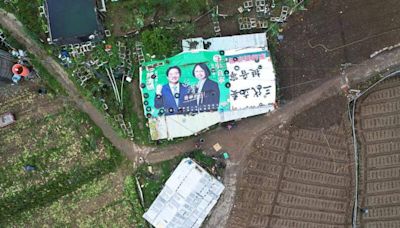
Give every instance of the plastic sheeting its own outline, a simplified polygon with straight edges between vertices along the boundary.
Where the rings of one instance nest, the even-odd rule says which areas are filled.
[[[209,50],[226,50],[239,49],[253,47],[267,47],[268,44],[267,41],[266,33],[255,33],[253,34],[238,35],[232,36],[220,37],[216,37],[208,39],[204,39],[200,37],[196,38],[193,38],[182,40],[182,45],[183,51],[200,50],[204,49]]]

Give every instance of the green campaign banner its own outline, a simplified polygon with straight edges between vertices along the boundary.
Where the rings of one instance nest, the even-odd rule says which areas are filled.
[[[154,61],[145,63],[141,68],[140,83],[145,114],[147,118],[156,118],[162,116],[187,114],[192,115],[202,112],[222,112],[230,110],[230,102],[229,104],[230,90],[229,73],[227,69],[226,60],[224,51],[200,51],[196,52],[184,52],[173,57],[160,61]]]

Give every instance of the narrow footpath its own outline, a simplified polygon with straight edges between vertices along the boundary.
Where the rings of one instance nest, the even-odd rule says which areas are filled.
[[[70,99],[74,101],[80,110],[88,114],[93,121],[102,131],[104,136],[119,150],[126,155],[128,159],[134,161],[138,160],[138,156],[143,156],[149,152],[152,148],[142,147],[126,139],[121,138],[108,122],[100,111],[83,97],[80,94],[77,88],[69,77],[67,72],[26,33],[22,24],[16,19],[14,15],[8,13],[2,9],[0,9],[0,25],[10,32],[13,37],[26,47],[27,51],[34,55],[39,59],[41,64],[51,73],[54,75],[57,80],[67,92]]]
[[[205,141],[202,145],[202,149],[212,154],[214,144],[219,143],[223,149],[221,150],[231,152],[233,161],[240,161],[243,156],[248,152],[248,148],[257,137],[259,135],[268,130],[279,127],[280,125],[289,124],[290,120],[298,114],[331,97],[341,93],[341,86],[348,83],[351,87],[368,80],[375,76],[396,70],[400,68],[400,49],[396,49],[389,52],[384,53],[372,59],[367,60],[361,64],[356,65],[345,70],[339,75],[332,75],[330,80],[323,83],[318,87],[294,99],[275,111],[267,114],[255,117],[251,117],[240,121],[237,128],[230,130],[222,128],[218,128],[201,135]],[[157,149],[147,156],[147,161],[153,163],[169,159],[183,153],[194,149],[195,142],[199,141],[199,137],[193,139],[189,139],[179,144]]]
[[[392,71],[400,66],[400,49],[395,49],[391,51],[384,53],[346,70],[339,75],[332,75],[330,80],[323,83],[318,87],[300,96],[271,113],[264,115],[253,117],[240,121],[238,127],[229,131],[223,128],[219,128],[200,135],[206,141],[201,145],[202,149],[209,153],[213,152],[212,146],[217,143],[221,145],[224,151],[229,151],[232,155],[232,160],[239,161],[248,151],[249,147],[258,135],[273,128],[279,127],[280,125],[289,123],[292,118],[298,114],[324,100],[339,93],[341,87],[348,80],[349,85],[355,85],[360,82],[367,80],[376,75]],[[153,163],[170,159],[185,152],[193,150],[195,143],[200,137],[191,138],[177,144],[164,147],[156,148],[140,146],[126,139],[122,139],[113,129],[108,123],[102,113],[95,108],[92,104],[79,95],[79,92],[75,85],[69,78],[67,72],[28,35],[26,34],[22,24],[12,15],[0,8],[0,25],[12,33],[12,36],[25,46],[30,53],[37,56],[49,72],[53,73],[56,78],[66,90],[71,98],[77,105],[79,109],[88,114],[97,126],[101,128],[105,137],[109,139],[113,145],[127,156],[127,158],[133,161],[137,161],[138,157],[144,157],[148,162]]]

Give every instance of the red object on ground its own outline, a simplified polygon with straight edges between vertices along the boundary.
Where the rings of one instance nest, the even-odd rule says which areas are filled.
[[[12,72],[17,75],[19,75],[24,77],[29,75],[29,69],[26,67],[20,64],[14,64],[12,68]]]
[[[110,51],[112,49],[112,45],[105,45],[105,49],[106,51]]]

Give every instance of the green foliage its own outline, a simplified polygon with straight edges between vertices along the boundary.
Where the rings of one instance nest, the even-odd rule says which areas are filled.
[[[150,140],[150,133],[148,128],[146,125],[146,120],[143,116],[143,111],[140,107],[139,110],[136,110],[133,105],[133,90],[138,88],[136,88],[131,85],[133,84],[128,84],[124,90],[124,102],[123,100],[124,106],[124,110],[128,110],[126,112],[126,120],[130,122],[132,124],[135,137],[135,141],[140,144],[149,144],[154,143],[154,142]],[[137,106],[142,107],[142,103]],[[140,114],[142,117],[141,119],[139,116]]]
[[[178,15],[196,15],[204,11],[207,7],[207,0],[134,0],[135,4],[137,5],[139,9],[144,15],[148,15],[154,12],[154,9],[159,8],[170,13],[174,13]]]
[[[215,160],[209,156],[206,155],[201,152],[203,151],[198,150],[196,151],[195,151],[189,155],[191,158],[198,162],[201,166],[206,167],[211,167],[215,165]]]
[[[99,161],[89,166],[83,167],[79,165],[74,166],[71,172],[59,174],[56,178],[40,186],[31,186],[12,196],[3,198],[0,201],[0,221],[7,221],[22,212],[28,210],[30,210],[48,205],[62,196],[70,193],[74,191],[84,184],[95,178],[115,170],[115,169],[121,161],[121,156],[118,154],[110,154],[112,155],[110,159]]]
[[[136,6],[141,14],[145,16],[147,16],[153,13],[155,9],[155,8],[158,4],[159,0],[137,0],[133,0],[133,4],[129,4],[135,6]],[[161,1],[163,0],[160,0]]]
[[[205,11],[207,8],[207,1],[205,0],[179,0],[181,1],[176,1],[177,9],[179,9],[178,13],[184,15],[198,15]]]
[[[129,176],[125,179],[124,188],[124,193],[128,200],[132,208],[133,212],[132,219],[137,228],[142,228],[146,227],[146,223],[142,216],[144,213],[144,211],[141,204],[140,203],[140,198],[137,191],[135,178],[131,176]]]
[[[145,209],[148,209],[157,196],[161,190],[163,185],[169,177],[175,168],[182,158],[183,157],[178,157],[171,160],[166,161],[153,165],[153,169],[155,173],[154,175],[148,172],[147,165],[143,165],[138,168],[136,174],[141,184],[144,197],[144,204]]]
[[[13,48],[20,49],[24,49],[24,46],[23,46],[13,38],[10,34],[10,32],[2,27],[0,27],[0,32],[3,32],[4,36],[5,34],[6,40]]]
[[[16,124],[17,131],[11,135],[16,143],[20,137],[26,137],[24,145],[17,144],[24,148],[23,152],[14,154],[0,169],[0,226],[7,224],[8,222],[17,221],[27,213],[51,205],[62,197],[75,191],[84,185],[98,178],[116,170],[122,163],[123,157],[109,142],[102,137],[101,132],[97,127],[88,127],[93,124],[87,115],[73,110],[69,110],[62,113],[48,117],[40,122],[33,120],[28,123],[28,131],[17,130],[27,124],[22,121]],[[28,164],[37,167],[36,171],[28,173],[23,171],[23,166]],[[4,142],[12,142],[3,137]],[[33,133],[30,129],[37,129]]]
[[[43,4],[43,0],[32,0],[28,1],[22,0],[14,0],[6,4],[3,0],[0,4],[0,8],[2,8],[9,12],[14,14],[29,30],[29,34],[38,41],[38,37],[44,38],[45,36],[43,28],[45,27],[45,22],[43,18],[39,18],[39,11],[38,7]]]
[[[62,86],[53,75],[48,72],[47,70],[34,55],[30,55],[30,60],[35,70],[39,74],[41,78],[44,82],[49,87],[50,91],[51,91],[55,94],[68,95]]]
[[[171,34],[168,30],[158,27],[151,30],[147,30],[141,33],[141,39],[143,43],[145,51],[151,55],[155,55],[159,58],[169,56],[174,52],[175,47],[176,43],[173,38]]]

